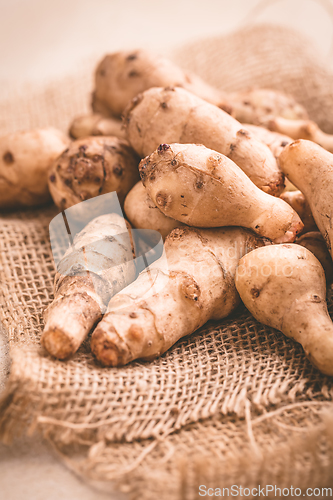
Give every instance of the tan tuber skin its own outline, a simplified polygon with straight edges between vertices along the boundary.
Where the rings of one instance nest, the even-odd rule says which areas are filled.
[[[138,157],[127,143],[115,137],[90,137],[73,141],[69,148],[54,162],[49,173],[49,186],[52,197],[56,205],[62,210],[94,197],[116,191],[121,204],[123,204],[125,197],[129,191],[139,179],[138,168]]]
[[[313,142],[304,140],[297,140],[285,148],[280,157],[280,164],[282,169],[291,182],[304,194],[310,206],[315,221],[317,226],[324,238],[331,255],[333,257],[333,231],[332,227],[333,215],[333,201],[332,197],[333,177],[333,155]]]
[[[126,197],[124,205],[124,210],[127,218],[133,227],[137,229],[149,229],[158,231],[164,240],[171,231],[177,227],[182,227],[184,224],[163,214],[152,201],[142,183],[143,182],[138,182],[131,190]]]
[[[225,112],[217,107],[204,101],[198,97],[181,88],[152,88],[133,100],[125,112],[124,121],[128,138],[132,146],[142,158],[150,154],[162,143],[189,143],[202,144],[228,157],[236,163],[260,189],[270,194],[279,195],[284,187],[283,176],[277,165],[276,161],[268,147],[257,139],[238,122]]]
[[[326,301],[326,286],[324,270],[314,255],[308,250],[298,245],[289,244],[269,246],[257,249],[243,257],[239,263],[235,281],[237,289],[243,302],[256,319],[264,324],[282,331],[285,335],[300,343],[309,359],[319,370],[328,375],[333,375],[333,324],[328,313]]]
[[[258,139],[268,146],[277,161],[281,153],[285,147],[293,141],[293,139],[285,135],[281,134],[277,132],[273,132],[263,127],[255,125],[244,123],[244,127],[248,130]]]
[[[119,52],[106,55],[97,67],[95,75],[95,88],[92,105],[94,111],[105,116],[116,116],[120,117],[130,100],[139,94],[153,87],[165,87],[170,86],[181,87],[209,102],[219,106],[239,121],[261,125],[266,123],[268,117],[279,116],[290,119],[308,119],[307,111],[290,96],[278,91],[269,89],[251,89],[246,91],[227,93],[218,90],[205,82],[196,75],[186,72],[171,61],[143,50]]]
[[[67,147],[70,141],[63,133],[53,128],[45,128],[28,131],[16,132],[0,137],[0,209],[7,209],[40,205],[50,201],[51,199],[48,184],[48,170],[54,161]]]
[[[304,234],[297,238],[296,243],[306,248],[314,254],[321,264],[325,272],[326,279],[327,283],[331,283],[333,280],[333,264],[332,259],[325,243],[325,241],[320,232],[316,231],[312,231]]]
[[[184,71],[170,61],[143,50],[134,50],[136,51],[120,52],[106,55],[97,67],[95,75],[95,88],[92,105],[94,112],[100,113],[106,116],[113,116],[120,117],[128,103],[138,94],[152,87],[178,86],[186,89],[209,102],[218,104],[222,98],[222,93],[206,83],[197,76]]]
[[[191,226],[202,227],[239,226],[250,228],[260,236],[264,236],[278,242],[286,242],[293,241],[302,229],[303,225],[297,214],[289,205],[279,198],[268,195],[256,187],[238,166],[226,157],[201,145],[189,144],[162,144],[153,154],[141,161],[139,168],[142,180],[154,204],[166,215]]]
[[[264,244],[262,240],[249,231],[239,228],[214,229],[178,228],[170,233],[165,242],[166,259],[161,258],[140,274],[136,281],[114,297],[110,302],[106,314],[93,333],[91,340],[91,350],[102,364],[108,366],[118,366],[126,364],[136,359],[152,359],[162,354],[181,338],[192,333],[210,319],[219,320],[229,315],[239,303],[239,298],[234,285],[234,273],[240,257],[248,251]]]
[[[59,359],[65,359],[75,353],[91,330],[101,318],[111,297],[135,279],[136,270],[134,262],[134,255],[133,244],[125,220],[115,213],[103,215],[94,219],[75,237],[73,246],[68,250],[59,264],[54,287],[54,299],[45,312],[45,326],[41,341],[43,345],[50,354]]]
[[[333,153],[333,135],[327,134],[322,131],[315,122],[308,120],[289,120],[282,117],[275,117],[268,121],[267,125],[270,130],[278,132],[290,136],[293,140],[302,139],[313,141],[332,153]]]
[[[74,119],[70,126],[69,133],[73,139],[78,139],[93,136],[112,136],[121,139],[126,139],[125,133],[123,129],[121,120],[110,117],[105,117],[100,114],[89,114],[80,116]]]
[[[290,120],[299,120],[297,119],[308,120],[308,114],[304,107],[295,101],[293,97],[284,93],[271,89],[260,89],[253,89],[231,93],[227,94],[227,103],[232,115],[239,121],[243,123],[248,123],[261,126],[266,126],[268,119],[278,116]]]
[[[301,219],[304,225],[303,232],[304,233],[313,231],[317,231],[318,229],[313,217],[310,206],[302,192],[298,190],[299,191],[290,191],[282,193],[279,197],[290,205],[297,213]]]

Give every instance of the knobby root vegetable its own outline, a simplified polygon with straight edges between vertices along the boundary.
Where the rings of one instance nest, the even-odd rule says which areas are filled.
[[[268,126],[269,129],[289,136],[295,140],[300,139],[310,140],[318,144],[333,154],[333,135],[327,134],[321,130],[315,122],[308,120],[290,120],[280,117],[276,117],[268,121]]]
[[[268,146],[275,158],[279,168],[279,157],[284,148],[289,144],[295,140],[281,133],[271,131],[264,127],[250,124],[244,124],[244,128],[248,130],[258,139]],[[286,178],[284,179],[285,185],[284,192],[296,190],[296,187]]]
[[[28,131],[16,132],[0,137],[0,209],[6,209],[39,205],[43,204],[51,200],[48,185],[48,170],[54,161],[67,147],[70,141],[64,134],[53,128],[45,128]]]
[[[271,151],[278,162],[279,155],[285,147],[293,141],[293,139],[285,135],[281,134],[277,132],[273,132],[264,127],[249,124],[245,123],[243,127],[248,130],[258,139],[268,146]]]
[[[177,227],[183,226],[184,224],[163,214],[152,201],[142,183],[143,182],[138,182],[127,195],[124,205],[124,209],[126,216],[133,227],[137,229],[151,229],[159,232],[164,240],[171,231]]]
[[[58,271],[55,278],[54,300],[47,309],[45,313],[45,326],[41,341],[48,352],[57,358],[64,359],[75,353],[91,330],[101,318],[111,297],[135,279],[134,251],[129,228],[123,218],[116,214],[106,214],[94,219],[75,237],[73,245],[66,253],[58,266]]]
[[[189,144],[162,144],[153,154],[141,161],[139,167],[142,180],[154,204],[166,215],[191,226],[202,227],[239,226],[250,228],[258,234],[279,242],[286,242],[293,241],[302,229],[303,225],[297,214],[289,205],[279,198],[268,195],[255,186],[239,167],[228,158],[201,145]]]
[[[99,114],[88,114],[90,115],[85,115],[75,118],[70,126],[69,133],[73,139],[78,139],[90,136],[113,136],[122,139],[126,139],[121,120],[112,117],[107,118]]]
[[[314,231],[318,231],[318,229],[312,214],[310,206],[305,197],[301,191],[289,191],[281,194],[280,197],[282,199],[290,205],[297,213],[301,219],[304,225],[303,233]]]
[[[304,234],[297,238],[296,243],[306,248],[312,252],[321,264],[325,272],[326,280],[329,283],[331,283],[333,279],[333,263],[330,255],[326,246],[325,241],[320,232],[316,231],[312,231]]]
[[[317,226],[324,238],[331,255],[333,257],[333,201],[332,197],[333,181],[333,155],[313,142],[304,140],[297,140],[285,148],[280,157],[280,164],[282,169],[290,180],[305,196],[310,206],[315,221]]]
[[[284,186],[283,177],[269,148],[255,137],[238,122],[221,109],[180,88],[152,88],[134,99],[128,107],[124,115],[124,121],[128,138],[132,146],[142,158],[149,155],[162,143],[191,143],[202,144],[228,157],[238,165],[258,187],[269,194],[278,195],[282,192]]]
[[[105,56],[96,69],[95,78],[95,90],[93,94],[93,110],[106,116],[120,116],[129,102],[138,94],[152,87],[179,86],[184,88],[204,99],[215,104],[221,101],[223,94],[203,81],[197,76],[184,71],[170,61],[143,50],[138,50],[130,52],[118,52]]]
[[[174,229],[165,240],[165,251],[166,259],[161,258],[140,274],[138,278],[110,301],[107,312],[93,333],[91,340],[91,349],[101,363],[108,366],[120,366],[138,358],[151,359],[165,352],[180,338],[192,333],[210,319],[221,319],[229,315],[239,303],[239,298],[234,285],[235,270],[240,257],[252,249],[265,244],[262,240],[249,231],[239,228],[231,228],[211,230],[202,230],[184,227]]]
[[[275,245],[257,249],[243,257],[240,261],[235,280],[237,289],[243,302],[256,319],[264,324],[282,331],[285,335],[300,343],[311,362],[325,374],[333,375],[333,324],[328,314],[326,300],[326,286],[324,270],[314,255],[307,249],[297,244]]]
[[[231,110],[231,114],[239,121],[243,123],[250,123],[256,125],[262,125],[266,126],[268,120],[274,117],[282,117],[289,120],[295,120],[300,119],[307,120],[308,116],[307,112],[303,106],[296,102],[293,97],[284,93],[275,90],[258,88],[245,91],[231,93],[227,95],[227,108]]]
[[[129,191],[139,179],[137,155],[127,143],[115,137],[90,137],[73,141],[69,148],[54,162],[49,173],[49,188],[55,204],[63,210],[81,202],[100,195],[116,191],[121,204],[123,204],[125,197]]]

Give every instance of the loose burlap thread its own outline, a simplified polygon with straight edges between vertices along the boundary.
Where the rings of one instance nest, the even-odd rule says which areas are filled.
[[[276,484],[280,487],[332,487],[333,443],[332,378],[320,374],[307,360],[300,346],[276,331],[260,324],[242,307],[223,322],[208,324],[193,335],[181,341],[162,357],[150,363],[136,362],[117,370],[98,367],[90,352],[88,339],[73,358],[66,362],[54,361],[39,345],[43,325],[42,312],[52,299],[54,268],[47,226],[57,212],[54,206],[3,215],[0,220],[0,317],[8,333],[12,363],[10,376],[0,404],[0,434],[6,443],[21,432],[43,431],[67,465],[99,487],[107,488],[108,482],[114,482],[134,499],[197,499],[200,484],[229,488],[233,484],[251,487],[261,484]],[[227,36],[209,39],[183,47],[172,57],[183,66],[196,71],[212,83],[226,90],[263,85],[288,91],[304,104],[313,118],[328,131],[333,131],[333,77],[308,47],[308,42],[296,33],[280,27],[266,25],[247,28]],[[38,89],[12,90],[0,104],[2,132],[34,126],[54,125],[66,131],[71,118],[88,110],[91,74],[95,61],[88,61],[78,74]],[[333,313],[333,298],[331,288],[328,292],[329,309]]]

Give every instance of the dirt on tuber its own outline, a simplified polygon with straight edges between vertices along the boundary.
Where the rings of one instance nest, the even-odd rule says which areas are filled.
[[[165,240],[165,258],[161,258],[140,274],[138,278],[110,301],[107,312],[93,333],[91,340],[91,349],[98,360],[105,366],[118,366],[126,364],[136,359],[153,359],[166,351],[179,339],[192,333],[210,319],[219,320],[229,315],[239,304],[239,297],[234,284],[234,277],[239,258],[247,252],[264,244],[263,240],[245,229],[235,228],[215,229],[175,228]]]
[[[302,230],[303,225],[298,215],[289,205],[279,198],[274,197],[258,189],[239,167],[228,158],[201,145],[191,144],[162,144],[153,154],[141,161],[139,168],[142,181],[152,201],[165,215],[191,226],[202,227],[238,226],[250,228],[260,236],[264,236],[278,242],[294,241],[297,234]]]
[[[99,195],[113,192],[117,192],[120,204],[123,204],[125,197],[129,191],[139,180],[138,165],[139,159],[127,142],[114,137],[90,137],[73,141],[70,146],[53,164],[49,173],[49,186],[52,197],[56,205],[62,210]]]
[[[54,299],[45,312],[45,326],[41,341],[43,345],[50,354],[59,359],[65,359],[75,353],[91,330],[101,318],[112,296],[126,286],[135,279],[136,273],[134,249],[129,225],[120,215],[112,213],[100,216],[92,220],[75,238],[73,244],[65,254],[58,266],[58,271],[55,277],[54,290]]]

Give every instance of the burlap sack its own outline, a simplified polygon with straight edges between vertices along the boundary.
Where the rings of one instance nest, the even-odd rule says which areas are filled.
[[[12,363],[7,387],[0,404],[0,435],[5,442],[22,432],[42,431],[69,466],[100,487],[107,488],[107,483],[114,482],[134,499],[197,499],[200,485],[219,487],[273,485],[280,487],[333,487],[333,443],[333,379],[320,374],[306,359],[300,346],[272,329],[260,325],[241,307],[226,321],[207,325],[194,335],[177,343],[168,353],[151,363],[135,363],[120,369],[107,369],[97,366],[89,350],[89,341],[67,362],[55,361],[43,351],[39,342],[43,322],[42,312],[52,299],[54,268],[48,234],[48,224],[57,211],[52,207],[3,215],[0,220],[0,317],[8,333]],[[255,84],[288,90],[306,105],[313,117],[327,130],[333,131],[333,77],[309,51],[306,40],[286,29],[269,26],[246,28],[229,36],[205,40],[179,50],[175,59],[225,89],[244,88]],[[40,89],[11,90],[0,104],[1,132],[33,126],[54,125],[65,130],[72,117],[87,110],[94,61],[89,61],[76,75]],[[333,307],[332,290],[328,292],[329,306]]]

